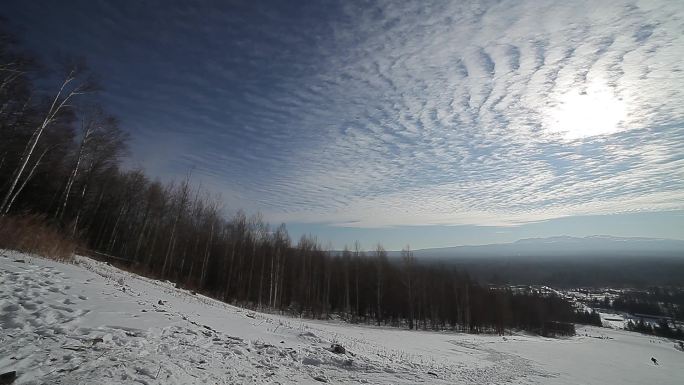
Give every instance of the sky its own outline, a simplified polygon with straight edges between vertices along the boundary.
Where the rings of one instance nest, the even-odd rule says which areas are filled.
[[[292,237],[310,233],[337,249],[358,239],[366,249],[381,241],[390,250],[409,244],[414,248],[506,242],[528,237],[605,235],[684,238],[684,2],[678,1],[308,1],[40,1],[4,0],[0,12],[17,36],[47,63],[64,54],[84,57],[104,88],[101,99],[131,135],[129,167],[138,167],[163,180],[181,179],[190,172],[194,181],[221,197],[227,214],[238,209],[260,214],[271,223],[286,222]]]

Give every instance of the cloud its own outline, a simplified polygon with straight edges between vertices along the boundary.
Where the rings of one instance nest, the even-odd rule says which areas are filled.
[[[468,2],[442,1],[382,1],[299,4],[211,4],[202,2],[161,9],[142,4],[122,6],[92,2],[81,4],[77,13],[48,3],[28,9],[25,17],[42,12],[53,13],[60,26],[36,31],[38,40],[85,51],[108,89],[105,98],[135,136],[133,164],[143,164],[152,174],[183,176],[191,168],[204,185],[222,193],[227,207],[261,212],[271,221],[329,223],[365,227],[436,224],[514,225],[567,216],[684,209],[684,46],[684,5],[674,1],[502,1]],[[93,33],[72,41],[60,38],[59,31],[74,37],[83,26]]]
[[[319,147],[297,155],[298,160],[288,179],[281,182],[275,191],[299,190],[298,197],[308,196],[311,204],[290,205],[287,214],[269,213],[274,218],[295,221],[327,221],[348,226],[383,226],[415,224],[511,225],[568,216],[682,209],[684,201],[681,154],[684,105],[680,103],[684,81],[673,57],[684,55],[682,28],[675,16],[684,14],[682,7],[663,9],[632,4],[600,4],[576,2],[569,5],[503,2],[491,6],[471,7],[451,3],[425,10],[422,3],[398,7],[396,3],[382,3],[376,12],[360,12],[356,7],[349,10],[352,25],[335,26],[341,39],[353,40],[344,56],[331,58],[330,71],[315,75],[310,82],[325,84],[335,103],[325,123],[319,122],[320,135],[326,138]],[[598,134],[563,135],[559,129],[583,131],[587,128],[550,119],[569,104],[570,110],[561,114],[567,121],[574,114],[594,114],[576,121],[576,125],[617,125],[599,128]],[[573,112],[571,95],[586,99]],[[601,115],[621,112],[615,119]],[[607,96],[595,97],[597,87]]]

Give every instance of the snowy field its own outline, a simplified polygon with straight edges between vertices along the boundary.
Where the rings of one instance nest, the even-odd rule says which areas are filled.
[[[505,337],[401,330],[305,320],[247,311],[159,282],[128,273],[102,263],[78,257],[75,264],[65,264],[0,249],[0,372],[17,371],[17,384],[205,384],[262,383],[477,384],[684,384],[684,352],[675,349],[672,341],[618,330],[578,326],[578,336],[566,339],[550,339],[519,334]],[[336,354],[328,350],[334,342],[347,348],[346,354]],[[659,366],[649,361],[652,356],[658,358]]]

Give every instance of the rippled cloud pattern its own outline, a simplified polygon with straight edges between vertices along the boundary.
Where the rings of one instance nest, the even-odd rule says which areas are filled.
[[[150,5],[127,6],[98,3],[97,30],[112,36],[112,46],[93,49],[95,67],[103,71],[109,98],[137,138],[133,148],[136,161],[156,174],[181,175],[189,169],[213,190],[221,192],[228,206],[261,212],[271,221],[331,223],[342,226],[366,227],[433,224],[514,225],[567,216],[684,210],[684,1],[516,1],[452,1],[293,3],[246,5],[197,3],[165,8],[162,15]],[[137,58],[122,69],[119,57]]]

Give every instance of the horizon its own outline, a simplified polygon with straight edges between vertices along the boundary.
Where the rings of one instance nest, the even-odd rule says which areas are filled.
[[[225,3],[221,2],[165,3],[163,7],[142,3],[72,1],[68,3],[9,0],[0,12],[19,40],[52,69],[55,53],[84,57],[104,88],[99,97],[130,135],[130,153],[124,167],[143,170],[152,179],[180,181],[191,172],[192,182],[221,197],[226,216],[239,210],[262,215],[272,226],[284,222],[294,240],[309,233],[337,250],[358,240],[367,249],[380,242],[389,250],[399,250],[407,244],[416,249],[508,243],[522,239],[603,234],[611,236],[684,239],[684,103],[683,32],[677,20],[684,16],[684,6],[675,2],[510,2],[417,2]]]
[[[522,238],[512,241],[493,243],[469,244],[461,244],[446,246],[419,248],[414,248],[410,245],[404,245],[410,247],[410,251],[415,252],[424,252],[434,250],[444,250],[464,248],[473,248],[493,246],[510,246],[524,244],[528,246],[541,246],[539,251],[543,251],[541,247],[549,244],[541,242],[552,240],[562,241],[565,240],[586,240],[623,241],[674,242],[682,242],[684,245],[684,239],[668,238],[638,237],[621,237],[602,234],[594,234],[596,235],[578,236],[574,236],[560,235],[544,237]],[[385,251],[389,253],[399,253],[404,251],[405,248],[387,248]],[[363,247],[360,243],[359,251],[367,253],[373,251],[373,247],[377,246],[377,243],[370,248]],[[329,250],[337,253],[344,251],[344,248]],[[350,244],[345,246],[351,250]],[[535,243],[532,241],[538,241],[541,243]]]

